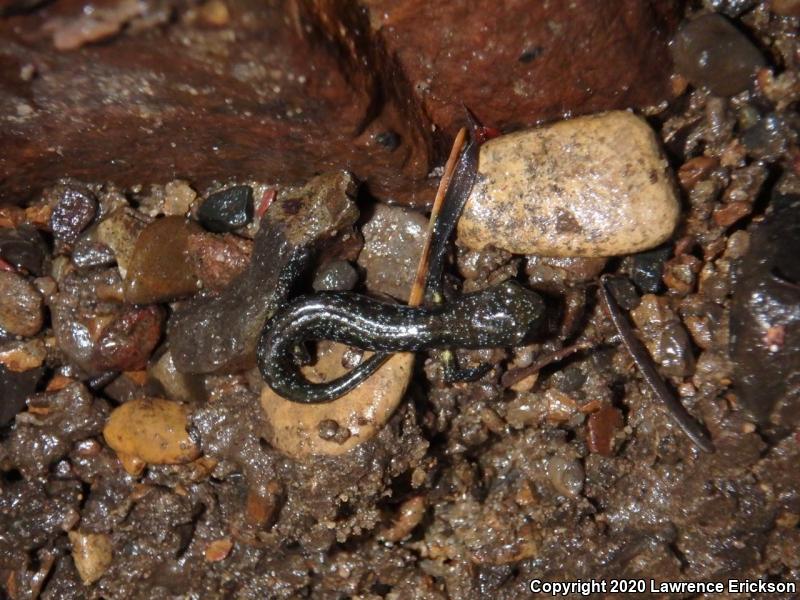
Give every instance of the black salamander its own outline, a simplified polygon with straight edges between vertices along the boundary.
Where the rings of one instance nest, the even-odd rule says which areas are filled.
[[[261,337],[257,352],[260,371],[271,388],[282,397],[301,403],[315,403],[331,401],[352,390],[378,369],[392,353],[454,347],[473,349],[522,345],[535,333],[545,311],[544,303],[539,295],[516,282],[510,280],[487,289],[463,295],[452,301],[430,308],[415,308],[376,300],[360,294],[345,292],[320,293],[297,298],[274,314],[268,322]],[[321,383],[310,382],[302,374],[296,352],[308,341],[323,339],[334,341],[377,352],[348,373],[332,381]]]

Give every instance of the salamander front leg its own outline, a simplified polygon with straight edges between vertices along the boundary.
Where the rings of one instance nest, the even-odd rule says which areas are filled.
[[[441,353],[441,359],[443,371],[443,378],[445,383],[468,382],[475,381],[479,379],[489,372],[494,366],[489,363],[483,364],[476,367],[466,368],[459,368],[455,354],[450,350],[446,350]]]

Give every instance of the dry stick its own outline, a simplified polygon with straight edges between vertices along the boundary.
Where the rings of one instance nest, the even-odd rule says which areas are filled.
[[[427,236],[424,245],[409,298],[408,305],[412,307],[419,306],[424,297],[433,233],[434,226],[451,180],[460,153],[466,137],[466,128],[461,128],[456,137],[438,187],[429,221]]]
[[[535,374],[543,368],[555,362],[560,361],[577,352],[591,348],[595,345],[593,342],[583,341],[550,353],[528,366],[515,369],[506,372],[501,379],[501,384],[505,387],[510,387],[529,376]]]
[[[644,379],[660,401],[667,407],[668,413],[684,432],[698,447],[707,452],[714,452],[714,446],[709,436],[700,425],[680,402],[657,371],[655,364],[647,349],[636,336],[624,313],[611,294],[607,285],[608,275],[603,275],[600,279],[599,291],[601,300],[621,338],[624,345],[633,359]]]

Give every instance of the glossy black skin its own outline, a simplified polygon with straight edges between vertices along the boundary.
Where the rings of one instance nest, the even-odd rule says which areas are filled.
[[[536,331],[545,311],[544,303],[539,295],[514,281],[507,281],[489,289],[464,295],[433,308],[416,308],[379,301],[360,294],[346,292],[317,294],[298,298],[277,312],[266,324],[257,351],[259,368],[268,385],[280,396],[300,403],[317,403],[331,401],[354,389],[386,361],[391,353],[455,347],[473,349],[520,345],[527,341]],[[344,376],[329,382],[315,383],[308,381],[301,372],[296,357],[296,350],[308,341],[324,339],[378,352]]]

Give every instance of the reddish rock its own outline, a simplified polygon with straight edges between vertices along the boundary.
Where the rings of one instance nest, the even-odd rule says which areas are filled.
[[[66,0],[0,20],[0,200],[21,200],[63,176],[128,185],[166,182],[180,176],[198,187],[235,177],[294,184],[306,181],[312,174],[344,167],[354,172],[379,198],[419,205],[432,201],[434,179],[426,177],[432,167],[442,163],[452,133],[463,117],[463,102],[488,123],[509,129],[571,114],[651,104],[667,96],[669,66],[665,43],[676,23],[681,3],[672,0],[596,2],[591,0],[527,4],[513,1],[429,3],[418,0],[373,0],[305,3],[292,0],[273,6],[254,0],[229,3],[223,20],[186,7],[151,14],[138,3],[122,3],[99,16],[82,15],[83,0]],[[91,33],[63,37],[88,23]]]
[[[588,437],[587,441],[589,450],[594,453],[598,453],[605,456],[611,456],[613,449],[615,432],[623,425],[622,415],[619,410],[608,404],[604,404],[599,410],[591,414],[588,420]]]
[[[617,0],[609,2],[578,0],[567,2],[525,2],[521,0],[462,0],[432,3],[426,0],[367,0],[371,24],[386,48],[387,54],[396,60],[412,88],[414,96],[434,123],[452,135],[464,121],[463,102],[486,123],[506,130],[559,118],[568,113],[575,115],[655,103],[668,97],[670,63],[666,45],[670,33],[680,18],[680,2],[666,1]]]
[[[221,235],[205,232],[191,234],[188,239],[188,255],[196,277],[202,281],[203,288],[213,291],[219,291],[225,288],[240,274],[247,268],[252,253],[253,241],[230,234]]]

